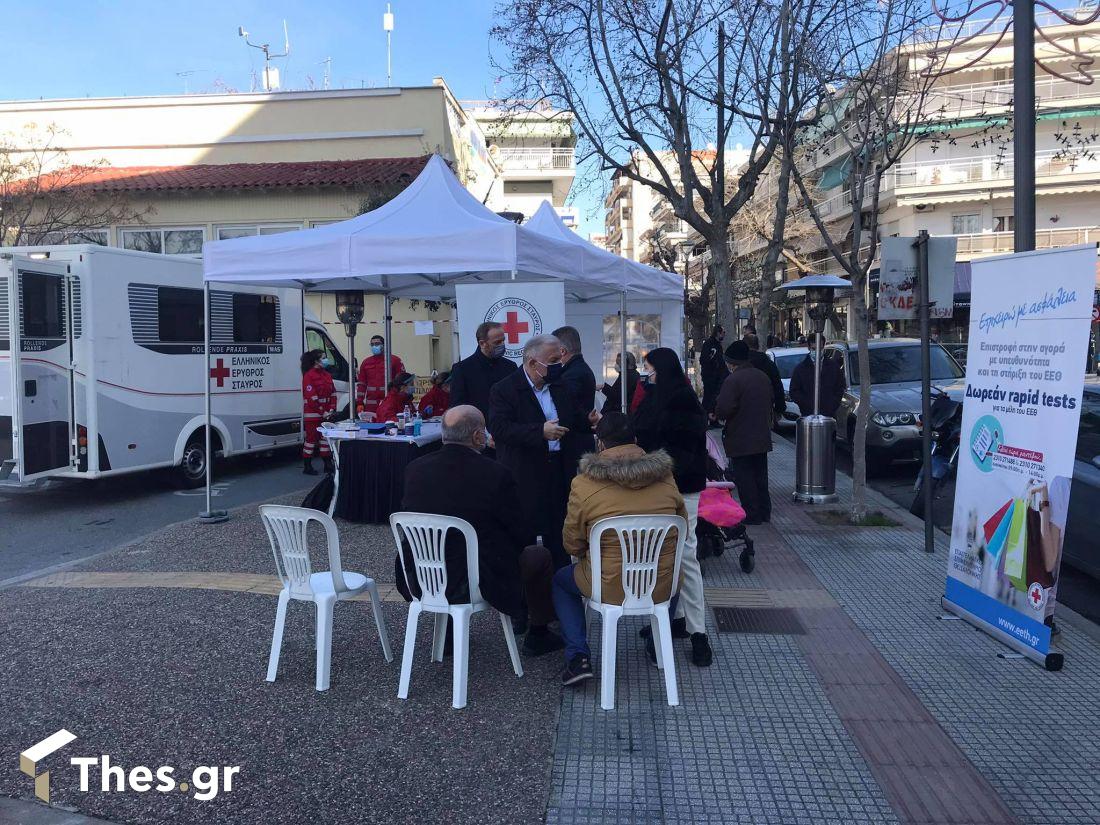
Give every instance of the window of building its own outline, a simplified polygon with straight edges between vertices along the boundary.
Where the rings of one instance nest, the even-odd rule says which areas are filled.
[[[1014,232],[1015,224],[1015,219],[1014,215],[1002,215],[994,217],[994,232]]]
[[[982,229],[980,212],[952,215],[952,234],[956,235],[981,233]]]
[[[64,278],[54,275],[25,272],[19,278],[21,293],[21,321],[22,335],[28,338],[66,338],[64,315]]]
[[[157,287],[158,338],[161,343],[202,343],[204,339],[204,306],[202,290],[172,287]]]
[[[272,235],[297,230],[302,228],[301,224],[284,224],[280,225],[245,225],[223,226],[217,228],[215,233],[218,240],[222,240],[259,235]]]
[[[140,251],[172,255],[201,255],[205,231],[201,228],[144,228],[142,229],[120,229],[120,241],[123,248]]]
[[[277,336],[277,298],[273,295],[242,293],[233,293],[233,343],[275,343]]]
[[[39,242],[40,245],[55,245],[92,244],[102,246],[109,246],[109,229],[74,229],[72,230],[58,231],[46,233]]]

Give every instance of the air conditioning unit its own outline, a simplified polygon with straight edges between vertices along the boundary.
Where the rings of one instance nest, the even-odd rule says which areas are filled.
[[[923,203],[914,205],[914,210],[921,213],[930,212],[935,210],[935,206],[932,204],[926,204]]]

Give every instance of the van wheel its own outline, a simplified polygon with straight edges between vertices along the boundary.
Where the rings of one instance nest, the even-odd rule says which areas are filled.
[[[178,468],[178,475],[181,485],[187,489],[193,489],[203,486],[205,482],[207,466],[207,457],[204,437],[200,433],[197,437],[193,437],[186,445],[181,463]]]

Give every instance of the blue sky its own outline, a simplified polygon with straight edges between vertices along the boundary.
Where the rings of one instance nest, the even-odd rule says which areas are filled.
[[[5,4],[5,46],[0,51],[0,99],[24,99],[179,93],[214,90],[216,82],[240,91],[249,91],[252,71],[262,70],[262,53],[246,47],[236,31],[243,24],[254,42],[267,42],[281,52],[283,18],[288,22],[291,58],[278,61],[284,88],[307,88],[310,80],[320,89],[324,72],[321,62],[331,56],[332,86],[385,85],[386,54],[382,20],[386,0],[317,0],[311,3],[288,0],[234,0],[226,3],[197,0],[181,3],[143,2],[79,2],[64,0],[58,2]],[[460,98],[484,98],[494,96],[489,37],[494,3],[490,0],[390,0],[396,20],[393,42],[393,69],[395,85],[428,85],[434,75],[442,75]],[[599,231],[597,221],[584,231]],[[588,205],[581,202],[582,220]]]

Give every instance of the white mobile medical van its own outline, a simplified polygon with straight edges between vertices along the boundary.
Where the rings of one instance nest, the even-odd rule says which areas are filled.
[[[90,245],[0,249],[0,488],[32,486],[47,478],[95,478],[161,467],[177,467],[186,485],[202,484],[207,462],[204,440],[204,321],[201,261]],[[303,333],[302,295],[298,290],[215,284],[211,288],[211,381],[213,450],[223,456],[262,451],[302,442],[300,364]],[[327,351],[342,407],[346,406],[348,365],[318,321],[305,316],[306,347]]]

